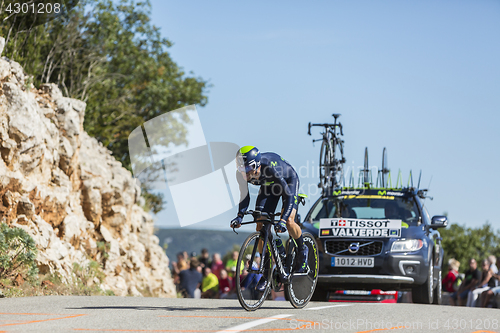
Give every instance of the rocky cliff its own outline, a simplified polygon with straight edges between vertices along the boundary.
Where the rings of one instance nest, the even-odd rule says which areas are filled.
[[[65,282],[72,282],[73,262],[85,268],[92,259],[101,263],[106,277],[101,287],[105,290],[111,289],[117,295],[141,295],[141,290],[157,296],[175,297],[175,290],[168,267],[169,260],[158,243],[158,238],[153,235],[153,220],[138,204],[141,200],[139,187],[129,171],[123,168],[108,150],[83,130],[83,122],[86,104],[81,101],[64,97],[56,85],[46,84],[35,89],[19,64],[3,57],[0,62],[0,222],[25,229],[35,240],[38,250],[37,262],[41,273],[58,272]],[[0,37],[0,56],[4,42]]]

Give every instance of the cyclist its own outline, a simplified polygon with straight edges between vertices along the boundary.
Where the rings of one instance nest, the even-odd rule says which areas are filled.
[[[237,217],[231,221],[231,227],[240,228],[244,214],[248,208],[250,201],[248,189],[248,182],[254,185],[261,186],[259,192],[256,202],[255,211],[260,211],[270,213],[274,213],[280,198],[282,198],[283,207],[279,223],[274,227],[277,233],[288,231],[294,240],[299,252],[298,258],[299,268],[296,272],[303,273],[307,271],[307,265],[308,249],[303,242],[302,231],[300,227],[295,222],[295,218],[298,206],[298,197],[299,179],[297,174],[293,167],[285,160],[276,153],[269,152],[261,153],[255,146],[245,146],[238,150],[236,158],[237,168],[238,169],[237,178],[240,190],[240,198],[239,209]],[[264,273],[257,286],[257,290],[262,291],[266,288],[268,274]],[[258,232],[262,227],[262,222],[258,222],[256,228]],[[259,244],[259,251],[262,251],[262,241]]]

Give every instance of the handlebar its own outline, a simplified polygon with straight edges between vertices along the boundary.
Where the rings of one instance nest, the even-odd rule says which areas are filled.
[[[325,129],[329,128],[331,129],[335,129],[335,127],[339,127],[340,131],[340,133],[343,137],[343,131],[342,124],[340,123],[337,124],[337,118],[340,117],[341,114],[332,114],[335,120],[335,123],[333,124],[324,123],[322,124],[311,124],[311,122],[308,123],[308,135],[311,135],[311,127],[317,126],[320,127],[325,127]]]
[[[326,123],[320,124],[311,124],[309,121],[308,128],[308,135],[311,135],[311,127],[315,127],[315,126],[328,128],[333,129],[337,126],[340,130],[340,134],[343,135],[343,130],[342,125],[341,123],[337,124],[330,124]]]
[[[246,215],[251,215],[255,218],[254,219],[253,221],[243,222],[240,224],[242,225],[260,222],[269,223],[274,226],[280,221],[274,221],[274,217],[280,215],[281,213],[282,212],[270,213],[258,211],[248,210],[243,214]],[[266,220],[257,220],[261,216],[269,218]],[[237,234],[238,234],[235,230],[233,226],[233,231]]]
[[[281,212],[272,213],[257,211],[249,210],[244,213],[244,215],[251,215],[254,217],[254,221],[248,222],[244,222],[245,224],[257,222],[268,222],[274,225],[278,222],[274,221],[274,217],[281,214]],[[257,220],[257,219],[262,216],[262,217],[266,217],[270,220]]]

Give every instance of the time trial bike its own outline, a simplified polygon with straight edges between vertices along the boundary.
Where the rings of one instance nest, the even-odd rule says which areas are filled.
[[[308,248],[308,270],[304,273],[294,273],[299,267],[297,262],[298,248],[291,236],[284,246],[278,234],[274,240],[271,229],[279,222],[274,219],[280,216],[280,212],[272,213],[247,211],[245,215],[252,215],[255,220],[241,223],[243,225],[263,222],[263,226],[259,232],[252,233],[244,242],[240,250],[236,267],[236,286],[237,296],[241,306],[248,311],[252,311],[261,307],[268,296],[272,287],[276,293],[284,289],[286,297],[295,308],[303,308],[308,304],[315,290],[318,278],[319,263],[318,256],[318,247],[314,236],[307,232],[303,232],[303,242]],[[263,291],[259,291],[256,287],[263,274],[267,274],[267,285]],[[299,197],[303,205],[305,202],[304,197]]]

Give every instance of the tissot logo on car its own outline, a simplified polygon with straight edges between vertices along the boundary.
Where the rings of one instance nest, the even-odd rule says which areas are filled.
[[[401,237],[401,220],[393,220],[389,219],[379,220],[353,219],[320,219],[320,224],[319,233],[320,237],[349,237],[353,238],[362,237],[386,237],[397,238]]]

